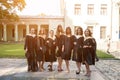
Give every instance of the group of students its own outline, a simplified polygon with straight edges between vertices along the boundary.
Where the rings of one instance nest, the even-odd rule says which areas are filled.
[[[64,59],[65,60],[66,66],[66,70],[69,74],[70,71],[69,66],[70,63],[69,62],[71,59],[76,62],[77,69],[76,74],[79,74],[81,70],[81,64],[84,64],[86,67],[86,76],[90,76],[90,72],[91,73],[89,65],[95,65],[96,53],[96,42],[92,35],[91,31],[88,29],[86,29],[83,33],[83,29],[80,27],[76,28],[75,33],[76,34],[72,35],[72,32],[70,27],[67,27],[64,33],[62,26],[60,25],[57,26],[56,34],[55,35],[53,30],[50,30],[48,36],[43,28],[40,30],[38,35],[35,34],[35,29],[33,28],[31,28],[30,34],[27,34],[26,37],[25,41],[24,50],[26,51],[25,55],[27,59],[28,65],[28,72],[34,72],[39,70],[40,71],[44,71],[44,62],[50,62],[49,66],[48,64],[48,69],[49,71],[53,71],[53,62],[58,61],[58,64],[57,69],[59,72],[63,71],[62,67],[62,63]],[[83,35],[84,32],[84,37]]]

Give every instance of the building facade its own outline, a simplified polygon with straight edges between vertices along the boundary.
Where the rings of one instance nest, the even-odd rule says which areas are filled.
[[[0,41],[24,41],[24,39],[27,33],[28,35],[31,28],[35,28],[36,31],[36,35],[37,33],[38,35],[40,28],[44,28],[48,34],[49,30],[56,30],[56,26],[59,24],[61,24],[63,27],[64,23],[64,18],[61,16],[41,16],[43,17],[37,16],[20,16],[20,20],[17,22],[10,22],[6,20],[2,20],[0,26]]]
[[[93,34],[92,35],[96,40],[98,44],[98,48],[101,49],[105,49],[106,46],[102,46],[106,43],[106,39],[108,35],[111,39],[112,46],[111,47],[118,49],[120,48],[119,43],[120,45],[119,39],[120,41],[120,0],[60,0],[60,8],[61,16],[20,16],[20,21],[16,22],[9,22],[5,20],[1,20],[0,27],[0,40],[3,41],[23,41],[26,34],[28,34],[31,27],[34,27],[38,33],[41,27],[45,28],[47,31],[47,32],[52,29],[55,30],[56,30],[57,25],[60,24],[64,27],[64,29],[69,26],[72,28],[72,32],[74,35],[74,32],[75,28],[79,26],[83,28],[84,31],[87,27],[88,28],[92,31]]]
[[[71,27],[73,31],[72,32],[74,33],[75,28],[79,26],[83,28],[84,31],[87,27],[88,28],[92,31],[92,35],[96,40],[98,45],[97,48],[104,50],[108,49],[107,48],[107,40],[106,40],[109,35],[110,39],[111,47],[112,50],[110,51],[116,51],[114,50],[120,49],[120,18],[120,0],[64,0],[64,6],[63,4],[64,8],[65,22],[65,27],[69,26]]]

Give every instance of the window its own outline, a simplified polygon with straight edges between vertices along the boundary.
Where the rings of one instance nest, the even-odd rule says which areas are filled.
[[[107,4],[101,4],[101,12],[100,10],[101,15],[107,15]]]
[[[81,5],[79,4],[75,4],[74,14],[77,15],[81,14]]]
[[[12,37],[15,37],[15,31],[16,30],[12,29]]]
[[[88,4],[88,10],[87,11],[88,15],[93,15],[94,13],[94,4]]]
[[[91,32],[92,34],[93,32],[93,26],[89,26],[87,27]]]
[[[105,26],[101,26],[100,29],[100,39],[105,39],[106,37],[106,27]]]

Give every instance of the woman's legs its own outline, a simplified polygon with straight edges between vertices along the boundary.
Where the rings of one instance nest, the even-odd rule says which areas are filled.
[[[45,69],[44,68],[45,56],[44,54],[43,56],[42,65],[41,66],[44,71]]]
[[[70,72],[69,65],[69,60],[65,60],[66,64],[67,72],[69,73]]]
[[[38,61],[38,67],[40,71],[44,71],[42,68],[42,62],[40,61]]]
[[[61,57],[58,57],[58,71],[62,71],[62,61],[63,61]]]
[[[85,60],[86,72],[87,70],[86,76],[90,76],[91,73],[89,65]]]
[[[81,70],[80,67],[81,67],[81,63],[80,62],[76,62],[76,63],[78,70],[77,69],[76,74],[79,74]]]

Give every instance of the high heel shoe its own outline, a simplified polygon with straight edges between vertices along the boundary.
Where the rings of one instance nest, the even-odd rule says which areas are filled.
[[[53,65],[48,65],[48,69],[49,71],[53,71],[52,66]]]
[[[63,71],[63,69],[58,69],[58,73],[59,72]]]
[[[85,76],[90,77],[91,76],[91,72],[89,72],[85,74]]]
[[[80,71],[76,71],[76,74],[80,74]]]

